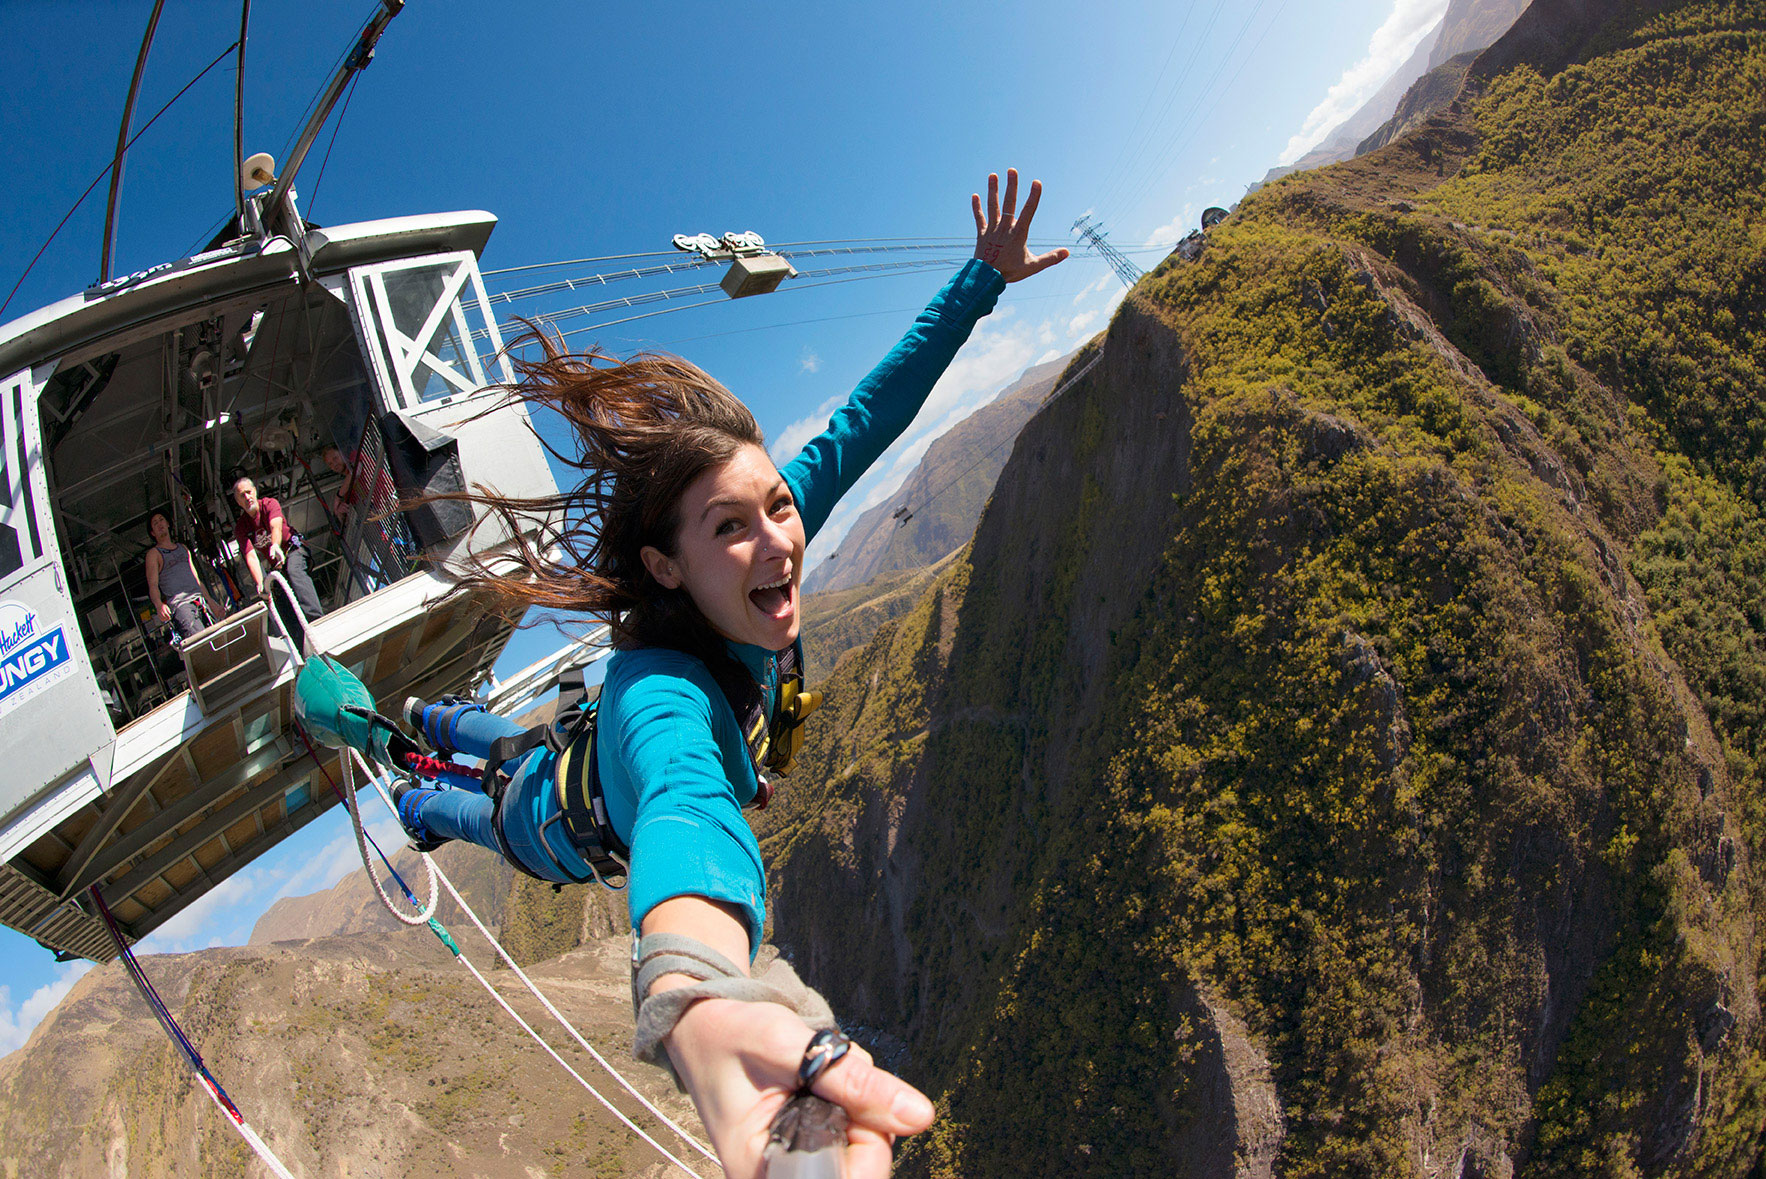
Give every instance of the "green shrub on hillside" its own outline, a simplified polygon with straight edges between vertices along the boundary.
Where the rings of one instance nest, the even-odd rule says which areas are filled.
[[[1078,468],[1029,535],[992,544],[1033,546],[1053,577],[1025,592],[986,536],[915,605],[841,669],[797,798],[765,822],[778,873],[864,894],[889,875],[866,855],[889,854],[917,875],[899,918],[905,947],[872,953],[864,977],[840,979],[910,1031],[914,1079],[938,1096],[947,1121],[903,1156],[904,1174],[1180,1173],[1234,1132],[1238,1114],[1218,1108],[1228,1014],[1242,1018],[1268,1066],[1284,1119],[1283,1176],[1407,1176],[1463,1157],[1480,1174],[1744,1174],[1759,1156],[1766,1104],[1753,927],[1762,901],[1748,865],[1766,851],[1766,596],[1766,222],[1766,38],[1756,5],[1708,3],[1620,22],[1593,58],[1548,78],[1523,65],[1466,97],[1460,125],[1476,142],[1443,176],[1403,172],[1404,143],[1351,165],[1288,177],[1246,200],[1193,264],[1167,262],[1134,295],[1135,327],[1181,341],[1188,455],[1163,557],[1107,635],[1086,633],[1085,572],[1110,558],[1123,507],[1108,501],[1090,465],[1124,443],[1112,411],[1176,375],[1144,373],[1078,387],[1057,409]],[[911,849],[867,852],[863,815],[905,813]]]

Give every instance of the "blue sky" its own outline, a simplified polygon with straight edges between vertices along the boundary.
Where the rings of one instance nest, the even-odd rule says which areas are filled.
[[[325,225],[408,213],[483,208],[501,219],[482,261],[486,269],[668,249],[673,234],[753,229],[772,243],[884,237],[960,238],[973,234],[967,196],[1009,165],[1046,184],[1034,237],[1069,244],[1069,225],[1088,211],[1146,268],[1212,204],[1230,205],[1271,166],[1298,157],[1378,87],[1445,9],[1446,0],[1173,0],[1169,3],[964,5],[682,4],[591,5],[413,0],[392,23],[340,122],[328,124],[296,185],[308,217]],[[150,3],[14,1],[0,7],[0,57],[9,83],[0,119],[0,299],[107,160]],[[572,345],[676,351],[708,369],[749,402],[780,454],[812,434],[941,282],[937,272],[797,288],[573,333]],[[810,556],[828,553],[857,512],[893,491],[929,442],[1033,363],[1065,353],[1101,328],[1123,289],[1100,259],[1082,255],[1006,292],[902,441],[842,505]],[[124,173],[114,273],[126,273],[200,249],[231,207],[233,62],[224,60],[135,144]],[[302,115],[372,4],[255,0],[246,61],[246,150],[285,155]],[[324,889],[356,864],[346,820],[334,813],[222,885],[143,944],[150,953],[240,943],[272,899]],[[168,0],[137,105],[137,128],[235,38],[237,5]],[[0,931],[0,1053],[15,1047],[80,973],[8,931]],[[37,263],[0,321],[78,291],[96,279],[106,191],[102,182]],[[492,291],[631,265],[600,263],[488,278]],[[552,645],[549,635],[525,635],[504,662],[507,671]],[[514,308],[533,315],[605,296],[581,295]],[[716,279],[705,270],[628,292]]]

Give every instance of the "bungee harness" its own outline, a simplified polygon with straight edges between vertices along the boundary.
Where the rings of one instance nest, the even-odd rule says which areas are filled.
[[[599,700],[588,699],[583,670],[579,667],[560,676],[560,694],[554,720],[491,742],[482,772],[483,792],[494,801],[492,828],[505,859],[526,874],[561,887],[558,877],[578,883],[596,882],[611,889],[623,888],[629,873],[630,849],[610,825],[596,754],[596,726]],[[744,694],[738,701],[727,686],[723,689],[745,740],[759,787],[750,807],[763,810],[774,793],[772,777],[789,774],[804,741],[803,724],[822,703],[822,693],[804,689],[801,639],[778,656],[778,702],[769,718],[762,690]],[[542,826],[539,844],[558,876],[544,877],[526,867],[502,840],[502,808],[510,781],[509,768],[542,744],[557,754],[552,782],[559,800],[559,811]],[[424,736],[439,749],[452,750],[451,732],[461,712],[483,707],[474,701],[450,696],[436,703],[447,706],[425,719]],[[589,865],[591,876],[584,879],[557,859],[544,837],[552,824],[561,824],[568,839]]]

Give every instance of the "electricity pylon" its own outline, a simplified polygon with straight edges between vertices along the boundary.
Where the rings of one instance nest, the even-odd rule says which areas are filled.
[[[1107,260],[1126,287],[1131,288],[1145,273],[1111,245],[1101,227],[1091,223],[1091,217],[1088,213],[1075,222],[1072,228],[1080,237]]]

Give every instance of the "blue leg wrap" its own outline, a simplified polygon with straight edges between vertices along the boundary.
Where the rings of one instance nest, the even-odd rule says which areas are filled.
[[[420,843],[431,841],[431,836],[421,819],[421,811],[424,804],[440,792],[422,788],[412,788],[403,792],[398,800],[398,816],[407,833],[414,840]]]

